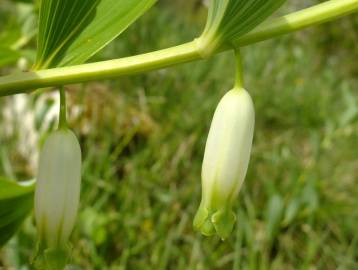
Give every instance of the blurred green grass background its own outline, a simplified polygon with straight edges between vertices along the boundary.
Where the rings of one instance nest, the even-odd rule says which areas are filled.
[[[86,269],[358,269],[358,190],[357,186],[358,166],[357,152],[358,112],[357,84],[358,22],[356,14],[338,21],[290,35],[244,48],[245,84],[254,99],[256,111],[256,128],[252,156],[247,178],[235,207],[238,218],[232,237],[224,242],[217,238],[206,238],[193,231],[192,221],[200,200],[200,180],[201,160],[212,115],[219,100],[233,84],[234,63],[232,53],[228,52],[216,56],[212,59],[116,80],[68,86],[70,109],[70,125],[80,138],[84,158],[81,208],[77,226],[72,236],[74,264]],[[198,35],[203,27],[206,11],[200,1],[168,1],[163,0],[92,60],[116,58],[145,52],[189,41]],[[0,253],[0,269],[30,269],[29,260],[33,254],[36,238],[33,218],[29,217],[20,231]],[[6,136],[0,128],[0,175],[25,179],[33,177],[33,172],[26,166],[27,158],[19,152],[16,135]],[[5,1],[0,8],[0,19],[7,28],[17,13],[11,1]],[[279,14],[314,4],[319,1],[289,1]],[[33,40],[26,46],[26,54],[30,61],[35,44]],[[13,72],[17,67],[3,67],[1,74]],[[0,119],[0,126],[12,124]],[[6,99],[0,99],[0,106],[5,106]]]

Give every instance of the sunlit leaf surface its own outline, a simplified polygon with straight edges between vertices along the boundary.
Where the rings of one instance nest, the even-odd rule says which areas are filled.
[[[83,63],[89,58],[120,34],[149,8],[157,1],[155,0],[50,0],[42,0],[40,10],[40,14],[38,44],[36,68],[43,68]]]

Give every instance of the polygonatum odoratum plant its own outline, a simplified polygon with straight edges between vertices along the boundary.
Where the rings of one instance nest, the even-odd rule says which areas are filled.
[[[40,269],[62,269],[69,263],[71,256],[70,236],[75,225],[80,202],[82,153],[79,141],[66,120],[66,85],[68,84],[107,79],[136,74],[211,57],[223,51],[230,51],[236,58],[236,78],[232,78],[234,85],[219,101],[209,130],[203,159],[201,179],[202,195],[200,206],[193,220],[194,228],[207,236],[218,236],[223,240],[229,238],[236,219],[233,207],[245,178],[249,164],[251,148],[253,141],[255,118],[254,103],[243,79],[244,69],[239,48],[338,18],[358,11],[358,0],[330,0],[309,8],[292,13],[278,18],[276,11],[285,4],[286,0],[209,0],[207,22],[202,32],[192,41],[169,48],[134,56],[98,62],[85,63],[99,51],[116,38],[155,4],[157,0],[40,0],[37,14],[37,50],[34,64],[29,71],[7,75],[0,77],[0,96],[8,96],[23,93],[41,93],[41,89],[50,90],[57,89],[61,97],[58,126],[48,135],[42,144],[38,164],[38,170],[33,180],[17,182],[0,177],[0,245],[4,245],[16,232],[33,208],[38,238],[33,257],[33,264]]]

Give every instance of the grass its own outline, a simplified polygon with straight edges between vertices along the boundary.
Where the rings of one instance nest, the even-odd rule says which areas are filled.
[[[356,51],[357,37],[354,26],[358,21],[352,16],[338,22],[242,49],[245,62],[245,83],[255,102],[257,120],[252,157],[246,181],[235,207],[239,219],[231,238],[224,242],[216,238],[206,238],[193,231],[192,221],[200,200],[200,170],[205,141],[212,116],[219,99],[233,84],[233,56],[228,52],[211,59],[133,77],[69,87],[71,110],[70,125],[80,138],[84,158],[81,209],[77,226],[72,237],[74,263],[85,269],[344,269],[358,269],[358,238],[356,230],[358,225],[357,198],[357,136],[358,126],[356,62],[352,54]],[[95,59],[105,59],[143,52],[176,44],[194,38],[203,26],[205,11],[194,1],[162,1]],[[26,269],[34,247],[35,231],[33,219],[29,218],[19,233],[0,253],[0,264],[6,269]],[[7,137],[2,134],[0,174],[6,174],[4,160],[9,160],[15,174],[21,179],[32,176],[18,150],[15,136]]]

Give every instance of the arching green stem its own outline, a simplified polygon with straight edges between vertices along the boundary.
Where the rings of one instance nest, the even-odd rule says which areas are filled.
[[[235,46],[244,46],[286,34],[306,28],[310,26],[317,25],[354,13],[358,11],[358,0],[330,0],[314,6],[289,14],[278,18],[272,19],[261,25],[248,34],[237,39],[233,42]]]
[[[163,68],[187,62],[198,60],[203,58],[200,53],[200,49],[196,42],[190,42],[185,44],[162,50],[135,56],[112,60],[67,67],[21,73],[0,77],[0,96],[12,95],[20,93],[28,93],[35,89],[51,86],[114,78],[120,76],[141,73]],[[311,26],[320,24],[358,11],[358,0],[330,0],[312,7],[276,19],[270,20],[251,32],[237,39],[232,43],[236,47],[240,47],[266,40],[281,35],[289,33]],[[218,49],[215,54],[233,48],[229,46]]]

